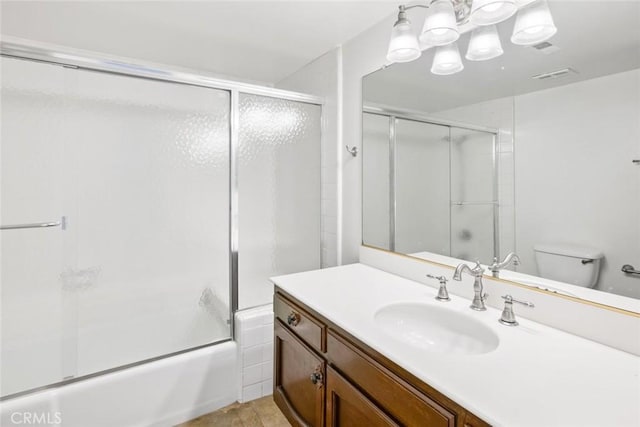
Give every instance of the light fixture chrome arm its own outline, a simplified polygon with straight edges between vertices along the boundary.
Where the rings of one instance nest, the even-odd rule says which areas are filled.
[[[507,266],[512,262],[514,266],[518,266],[521,262],[519,257],[513,252],[509,252],[502,262],[498,262],[498,258],[494,256],[493,264],[488,268],[492,273],[493,277],[499,277],[499,271]]]
[[[454,280],[458,281],[462,281],[462,273],[466,272],[474,277],[474,297],[470,308],[477,311],[486,311],[485,301],[488,294],[483,294],[483,286],[482,279],[484,271],[485,271],[477,260],[475,267],[471,268],[468,264],[460,263],[456,268],[453,277]]]
[[[408,5],[400,5],[399,8],[401,12],[404,11],[406,11],[415,8],[421,8],[428,9],[429,7],[429,5],[423,4],[412,4]]]

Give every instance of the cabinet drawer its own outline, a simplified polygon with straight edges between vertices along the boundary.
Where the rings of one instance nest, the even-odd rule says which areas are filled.
[[[324,427],[325,399],[325,389],[324,385],[326,376],[325,362],[312,351],[306,347],[304,343],[286,328],[280,321],[276,320],[275,325],[274,399],[276,403],[294,426]]]
[[[369,397],[402,425],[411,426],[454,427],[456,423],[456,414],[451,412],[427,396],[415,389],[355,348],[344,339],[330,330],[327,336],[327,354],[330,363],[361,389],[366,391]]]
[[[323,324],[301,309],[277,293],[274,299],[274,310],[276,318],[279,319],[304,341],[313,348],[323,353],[326,351],[326,329]]]

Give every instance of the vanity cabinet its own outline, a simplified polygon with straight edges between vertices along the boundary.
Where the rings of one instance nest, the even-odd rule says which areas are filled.
[[[349,334],[277,287],[274,301],[275,323],[275,355],[274,400],[292,424],[299,426],[331,427],[370,426],[484,427],[488,424]]]
[[[281,324],[276,321],[275,326],[274,349],[275,353],[274,364],[274,400],[290,420],[294,424],[314,426],[324,426],[325,404],[324,380],[326,373],[326,362],[312,351],[299,339],[290,332]]]
[[[372,402],[352,385],[335,370],[328,366],[327,371],[326,394],[326,423],[327,427],[350,426],[384,427],[393,426],[400,426],[381,409]]]

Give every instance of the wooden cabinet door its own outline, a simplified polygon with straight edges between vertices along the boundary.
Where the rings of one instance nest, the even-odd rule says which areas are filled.
[[[327,427],[348,427],[357,426],[378,427],[399,426],[395,422],[365,396],[328,365],[327,370],[326,389]]]
[[[324,427],[325,379],[325,362],[311,351],[278,320],[275,321],[275,357],[274,400],[293,425],[320,427]]]

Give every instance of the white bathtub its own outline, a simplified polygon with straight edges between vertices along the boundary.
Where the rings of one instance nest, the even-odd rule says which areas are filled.
[[[238,372],[236,343],[231,341],[112,373],[99,376],[63,386],[4,401],[0,405],[0,423],[1,427],[30,425],[76,427],[172,426],[220,408],[236,401],[239,394],[237,380]]]

